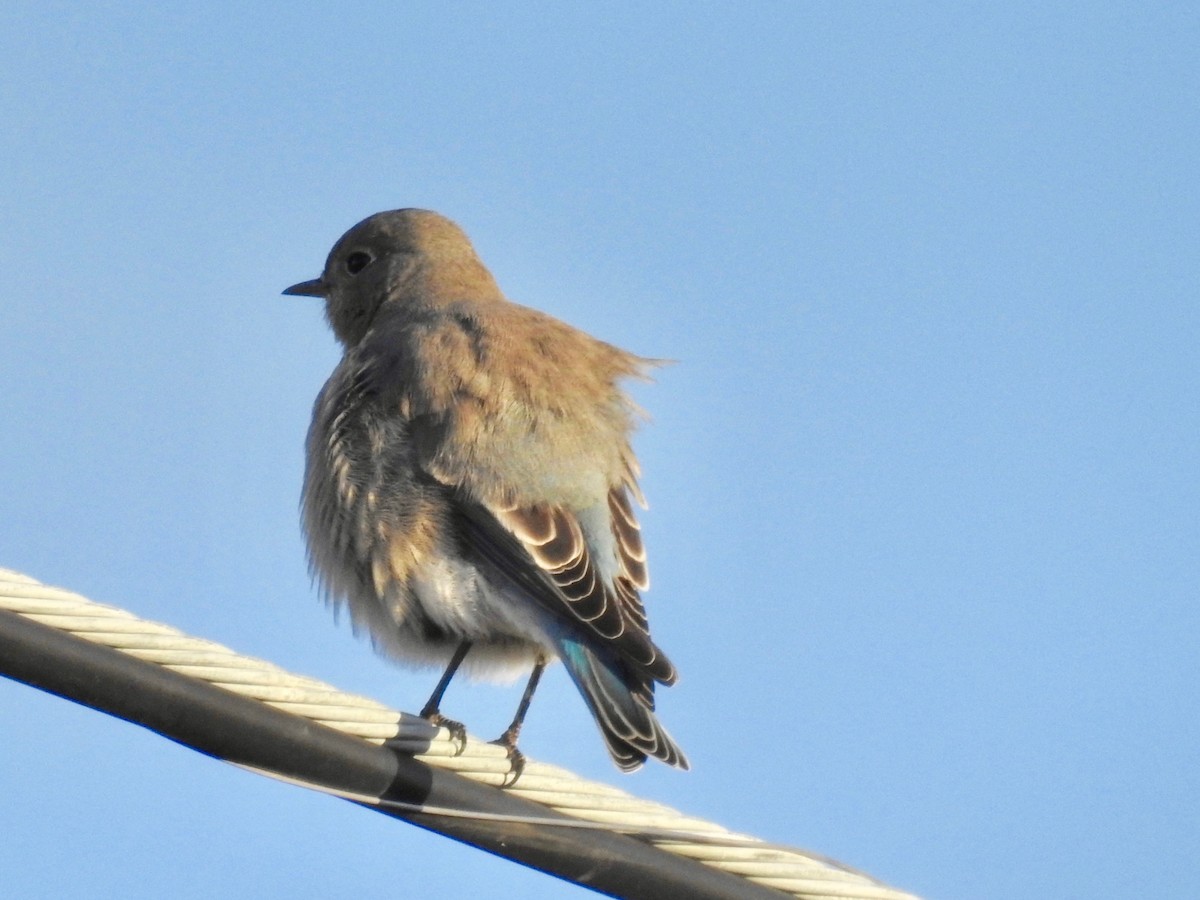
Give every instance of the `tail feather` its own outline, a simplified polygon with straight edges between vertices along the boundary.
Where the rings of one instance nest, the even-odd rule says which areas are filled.
[[[610,659],[573,637],[563,637],[558,640],[560,655],[570,676],[583,696],[602,734],[613,760],[622,771],[633,771],[640,767],[648,756],[685,770],[690,768],[686,757],[657,719],[653,710],[653,684],[629,673],[619,661]]]

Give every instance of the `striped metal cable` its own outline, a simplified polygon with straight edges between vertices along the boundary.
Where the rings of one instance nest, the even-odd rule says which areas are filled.
[[[914,900],[914,896],[819,855],[730,832],[719,825],[682,814],[666,806],[638,798],[608,785],[584,780],[563,769],[529,759],[517,784],[505,787],[510,771],[506,749],[470,737],[463,747],[446,730],[365,697],[348,694],[318,680],[293,674],[266,661],[240,655],[216,643],[188,636],[169,626],[143,620],[121,609],[96,603],[73,592],[49,586],[10,570],[0,569],[0,609],[110,648],[378,745],[384,744],[432,766],[534,802],[572,818],[571,827],[610,830],[637,837],[661,849],[804,900]],[[395,802],[342,793],[322,785],[303,784],[368,805]],[[460,811],[419,807],[424,814],[461,815]],[[560,824],[524,818],[525,824]]]

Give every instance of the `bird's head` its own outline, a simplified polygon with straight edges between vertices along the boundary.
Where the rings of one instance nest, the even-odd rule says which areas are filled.
[[[420,209],[402,209],[378,213],[355,225],[339,239],[330,251],[321,277],[289,286],[283,294],[322,297],[326,302],[326,315],[337,338],[346,348],[356,345],[370,328],[383,304],[430,308],[461,300],[478,301],[502,299],[498,286],[476,254],[466,234],[455,223],[437,213]]]

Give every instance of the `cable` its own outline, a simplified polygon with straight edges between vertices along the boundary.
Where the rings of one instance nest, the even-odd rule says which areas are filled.
[[[0,612],[0,655],[0,673],[135,721],[218,758],[267,775],[350,800],[618,896],[669,898],[780,896],[874,900],[915,900],[912,896],[819,855],[760,841],[530,759],[515,786],[499,791],[509,773],[505,749],[471,738],[464,749],[447,732],[420,719],[222,647],[0,568]],[[164,714],[182,703],[195,704],[187,716]],[[513,833],[524,835],[523,858],[514,852]],[[296,745],[312,742],[310,757],[300,758]],[[610,866],[596,882],[596,859]],[[305,722],[328,726],[315,733]],[[614,853],[629,865],[613,865]],[[559,852],[570,839],[570,853]]]

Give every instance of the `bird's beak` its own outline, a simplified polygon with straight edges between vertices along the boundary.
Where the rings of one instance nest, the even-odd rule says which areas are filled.
[[[325,297],[328,293],[328,289],[326,283],[320,278],[315,279],[295,284],[285,289],[282,293],[286,295],[308,296],[315,297]]]

